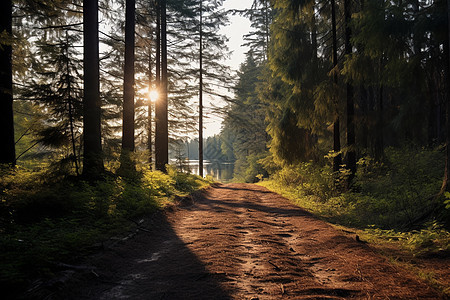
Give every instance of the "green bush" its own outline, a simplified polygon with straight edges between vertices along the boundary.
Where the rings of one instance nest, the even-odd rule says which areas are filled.
[[[344,184],[348,175],[348,170],[343,169],[336,177],[329,166],[322,167],[311,163],[301,163],[291,166],[286,166],[272,175],[272,181],[271,186],[279,191],[283,190],[306,208],[310,209],[339,223],[361,227],[372,224],[385,229],[402,229],[412,224],[431,208],[436,206],[433,196],[439,191],[442,180],[444,160],[443,153],[438,150],[419,149],[412,147],[405,147],[400,149],[390,148],[386,149],[386,159],[381,163],[369,157],[365,157],[359,160],[357,173],[352,186],[350,190],[346,190]],[[448,214],[443,213],[442,221]]]

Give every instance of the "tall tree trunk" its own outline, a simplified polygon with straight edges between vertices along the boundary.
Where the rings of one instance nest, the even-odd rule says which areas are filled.
[[[152,147],[152,100],[154,100],[150,98],[150,93],[152,89],[153,85],[152,60],[152,47],[151,43],[153,40],[153,32],[150,32],[150,37],[149,54],[148,77],[149,81],[148,86],[149,95],[148,108],[148,120],[147,118],[148,133],[147,148],[149,153],[148,154],[148,160],[150,168],[151,170],[153,162],[152,159],[153,154]]]
[[[156,7],[156,21],[155,36],[156,40],[155,51],[156,51],[155,56],[155,82],[156,88],[159,94],[158,102],[161,98],[161,15],[160,0],[155,0],[156,4],[155,9]],[[155,153],[157,148],[156,143],[156,126],[157,122],[156,108],[157,102],[155,102]],[[155,165],[156,163],[156,153],[155,155]],[[155,167],[156,169],[156,164]]]
[[[200,0],[200,12],[199,35],[199,176],[203,177],[203,34],[202,30],[203,22],[203,9],[202,0]]]
[[[16,161],[15,154],[14,126],[13,111],[12,69],[12,47],[6,43],[0,46],[0,129],[0,140],[3,144],[0,148],[0,164],[7,164],[14,166]],[[6,32],[8,37],[12,37],[12,0],[2,0],[0,6],[0,32]]]
[[[101,104],[99,88],[99,47],[98,24],[98,0],[83,0],[83,11],[84,63],[84,87],[83,110],[83,141],[84,146],[83,169],[83,175],[89,178],[97,178],[104,170],[102,154],[101,131]]]
[[[72,147],[73,155],[73,159],[75,166],[76,175],[79,175],[79,169],[77,156],[76,151],[76,143],[74,131],[74,124],[73,107],[73,103],[71,93],[71,81],[70,76],[69,53],[69,38],[66,30],[66,42],[65,49],[67,57],[66,62],[66,70],[67,74],[66,75],[68,95],[67,94],[68,102],[69,122],[71,138]]]
[[[268,58],[268,51],[270,34],[269,29],[270,26],[269,21],[270,23],[269,16],[269,0],[264,0],[264,13],[265,39],[265,47],[264,52],[265,50],[264,57],[266,61]]]
[[[336,111],[335,114],[335,118],[333,126],[333,149],[336,155],[333,161],[333,171],[335,172],[339,171],[340,167],[342,163],[342,157],[340,153],[341,149],[340,140],[340,131],[339,106],[339,100],[334,94],[335,107]],[[333,69],[337,68],[338,61],[337,52],[337,43],[336,20],[336,9],[335,0],[331,0],[332,16],[332,57]],[[337,70],[333,70],[333,82],[336,88],[337,84]]]
[[[317,23],[316,19],[315,10],[316,5],[315,1],[316,0],[312,1],[311,14],[311,36],[313,52],[313,59],[315,64],[317,61],[318,55],[318,51],[317,32]]]
[[[167,87],[168,89],[167,66],[167,32],[166,9],[166,0],[161,0],[160,4],[161,22],[161,70],[160,97],[155,106],[156,123],[155,134],[155,151],[156,169],[166,172],[166,164],[168,164],[168,94]]]
[[[122,149],[126,151],[133,152],[135,147],[134,136],[134,121],[135,117],[134,106],[134,73],[135,45],[135,0],[126,0],[125,32],[125,49],[124,72],[124,82],[123,105],[123,119],[122,142]]]
[[[347,121],[347,167],[350,171],[349,184],[350,184],[355,175],[356,171],[356,164],[355,141],[355,135],[354,112],[354,102],[353,87],[352,83],[348,81],[346,84],[346,99]],[[345,30],[345,55],[352,55],[351,32],[350,24],[351,18],[351,11],[350,0],[344,0],[344,8]]]
[[[365,84],[361,84],[359,90],[360,88],[360,104],[361,118],[359,123],[361,128],[361,135],[359,136],[360,140],[360,144],[362,149],[367,149],[368,147],[368,140],[369,134],[368,121],[369,123],[368,116],[369,109],[368,100],[368,93],[367,88],[363,85]]]
[[[161,93],[161,12],[160,1],[162,0],[156,0],[156,29],[155,27],[156,34],[155,57],[155,65],[156,87],[158,91],[158,93]]]
[[[383,98],[384,89],[382,84],[381,83],[378,89],[378,97],[376,113],[377,113],[376,128],[376,134],[374,146],[374,150],[375,158],[377,161],[381,161],[384,157],[384,120],[383,115],[384,111]]]
[[[446,56],[445,58],[446,62],[446,66],[444,68],[446,87],[446,104],[445,108],[446,124],[445,146],[446,152],[444,177],[439,195],[442,195],[448,188],[449,177],[450,167],[450,81],[449,83],[450,77],[450,0],[447,0],[447,28],[446,43],[444,47],[445,52]]]

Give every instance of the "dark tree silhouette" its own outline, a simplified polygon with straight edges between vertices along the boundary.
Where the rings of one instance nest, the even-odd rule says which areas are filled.
[[[135,0],[127,0],[126,3],[125,32],[125,50],[124,73],[124,82],[123,105],[123,119],[122,142],[122,150],[133,152],[135,147],[134,134],[134,121],[135,117],[134,106],[134,76],[135,72],[134,69],[135,47]]]
[[[102,154],[101,133],[101,103],[99,89],[99,46],[98,23],[98,0],[83,0],[83,22],[84,52],[84,87],[83,110],[83,138],[84,146],[83,169],[83,175],[89,178],[98,176],[104,170]]]
[[[202,33],[203,27],[203,2],[204,1],[200,0],[200,12],[199,35],[199,129],[198,127],[199,133],[199,176],[203,177],[203,31]]]
[[[354,112],[354,101],[353,84],[350,82],[346,82],[346,93],[347,91],[346,99],[347,121],[347,167],[351,172],[349,179],[350,183],[353,178],[356,172],[356,155],[354,147],[355,147],[355,135]],[[345,0],[344,5],[345,37],[345,55],[351,55],[352,51],[351,34],[350,22],[351,20],[351,1]]]
[[[335,97],[336,106],[335,119],[333,125],[333,149],[336,155],[333,162],[333,171],[338,172],[342,163],[342,160],[340,152],[341,151],[340,138],[340,122],[339,113],[337,108],[338,106],[337,102],[340,101]],[[337,47],[337,40],[336,17],[336,5],[335,0],[331,0],[332,22],[332,62],[334,70],[333,71],[333,81],[335,86],[337,86],[337,70],[336,70],[338,62]]]
[[[159,86],[160,92],[160,96],[155,106],[156,125],[155,132],[155,162],[157,170],[166,171],[166,165],[168,162],[168,92],[167,63],[167,31],[166,8],[166,0],[161,0],[159,7],[161,23],[160,37],[161,47],[161,81]]]
[[[0,163],[15,165],[15,148],[14,131],[13,108],[12,79],[12,47],[9,40],[5,41],[1,41],[0,50],[0,129],[0,141],[2,141],[2,145],[0,148]],[[6,32],[8,36],[7,39],[12,37],[12,0],[2,0],[0,6],[0,14],[1,18],[0,23],[0,33]]]

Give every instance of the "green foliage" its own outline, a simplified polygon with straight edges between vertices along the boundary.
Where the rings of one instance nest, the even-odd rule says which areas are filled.
[[[377,204],[372,212],[368,208],[364,214],[370,219],[373,224],[392,227],[410,224],[433,206],[433,196],[439,189],[442,182],[444,155],[440,151],[436,151],[423,149],[417,149],[413,147],[404,147],[400,149],[390,148],[386,149],[386,159],[384,163],[376,163],[372,159],[368,158],[359,161],[359,167],[355,184],[355,188],[359,191],[361,195],[367,196],[377,200]],[[378,215],[378,220],[374,217]]]
[[[449,192],[445,192],[444,197],[445,195],[446,200],[445,198],[444,202],[446,209],[450,209],[450,194]]]
[[[168,175],[158,171],[151,171],[146,167],[138,165],[134,172],[128,172],[129,177],[121,177],[112,173],[95,182],[87,182],[73,176],[49,176],[49,169],[42,169],[33,171],[23,168],[13,170],[1,169],[0,184],[0,261],[4,262],[0,271],[0,286],[17,289],[25,284],[29,278],[51,276],[58,262],[69,263],[79,255],[86,253],[91,245],[128,229],[133,222],[129,221],[153,212],[173,199],[177,195],[185,195],[208,185],[208,182],[196,176],[177,172],[174,168],[168,167]]]
[[[434,217],[445,226],[448,219],[448,211],[439,211],[433,214],[433,208],[444,199],[437,199],[438,203],[433,202],[435,194],[439,189],[442,182],[443,166],[443,153],[439,150],[418,149],[413,147],[406,147],[399,149],[390,148],[386,150],[386,158],[384,162],[377,162],[368,156],[360,160],[358,169],[352,190],[342,193],[340,187],[334,183],[336,179],[329,166],[321,167],[314,163],[302,163],[284,167],[273,175],[270,181],[265,181],[261,184],[282,194],[291,199],[301,206],[334,222],[344,225],[365,228],[370,227],[371,232],[396,235],[404,241],[408,248],[415,253],[420,254],[448,251],[448,230],[435,222],[428,224],[417,223],[418,219],[424,221]],[[419,229],[421,225],[426,226],[422,229],[400,233],[413,226]],[[344,168],[338,178],[345,182],[346,171]]]
[[[267,156],[267,135],[265,130],[266,124],[265,120],[266,106],[258,97],[257,86],[258,88],[259,79],[263,66],[257,64],[253,56],[249,54],[244,64],[242,64],[238,74],[239,79],[235,87],[235,98],[233,102],[230,106],[224,121],[224,126],[221,133],[221,140],[220,149],[224,156],[235,159],[234,175],[234,179],[238,181],[255,182],[257,174],[266,174],[258,160]]]
[[[369,234],[388,241],[400,241],[404,248],[405,248],[415,255],[420,256],[425,256],[448,255],[450,252],[450,232],[444,228],[441,224],[435,221],[425,224],[425,228],[419,230],[415,230],[407,232],[403,232],[394,230],[385,230],[372,226],[364,231]]]

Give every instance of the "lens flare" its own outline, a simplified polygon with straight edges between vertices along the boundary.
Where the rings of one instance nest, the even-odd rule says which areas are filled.
[[[149,99],[153,102],[157,101],[159,97],[159,92],[156,90],[150,90],[148,93]]]

